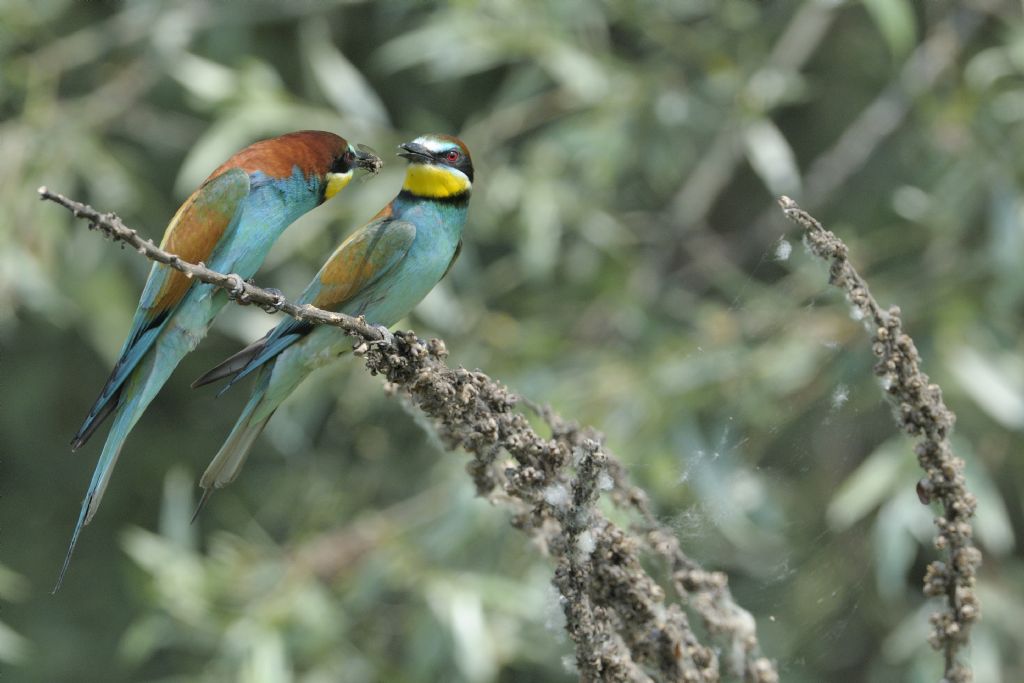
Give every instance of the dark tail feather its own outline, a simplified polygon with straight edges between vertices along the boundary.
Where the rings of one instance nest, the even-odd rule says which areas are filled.
[[[194,511],[189,524],[194,524],[199,515],[207,503],[214,490],[214,487],[210,487],[205,489]]]
[[[73,438],[70,443],[72,451],[76,451],[86,443],[97,429],[116,408],[119,402],[121,390],[120,388],[103,403],[99,405],[103,398],[103,393],[93,407],[83,424]]]
[[[203,493],[192,515],[191,523],[194,523],[216,489],[221,488],[236,478],[249,453],[255,440],[263,430],[273,413],[251,425],[236,426],[232,433],[204,474],[201,483]]]
[[[71,442],[72,450],[76,450],[86,443],[91,436],[116,407],[119,403],[124,383],[149,349],[169,316],[170,311],[163,311],[150,321],[137,328],[125,342],[118,360],[115,364],[97,399],[91,408],[87,417]]]
[[[274,411],[262,418],[250,423],[251,414],[259,404],[263,393],[259,393],[252,398],[227,439],[200,479],[200,485],[204,490],[201,498],[192,518],[193,523],[208,501],[214,490],[221,488],[232,482],[238,475],[256,439],[262,432],[267,423],[273,415]]]
[[[89,494],[84,503],[81,510],[78,522],[75,527],[73,533],[65,558],[60,570],[58,578],[51,594],[55,594],[60,590],[66,573],[68,569],[84,523],[86,512],[91,504],[92,494]]]
[[[231,356],[198,378],[190,385],[193,389],[227,378],[236,376],[263,350],[267,338],[262,338]]]

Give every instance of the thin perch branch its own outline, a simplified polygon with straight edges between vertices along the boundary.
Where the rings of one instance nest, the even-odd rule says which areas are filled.
[[[482,372],[447,366],[445,345],[440,339],[420,340],[413,332],[391,334],[358,318],[290,303],[279,294],[242,281],[238,275],[220,273],[184,261],[141,238],[112,214],[105,214],[41,187],[40,198],[55,201],[113,238],[129,244],[144,255],[229,292],[239,303],[256,303],[271,311],[279,310],[304,321],[337,326],[356,337],[354,350],[373,374],[384,375],[391,391],[399,392],[432,419],[440,437],[450,449],[461,447],[472,456],[467,468],[479,495],[513,512],[512,524],[539,542],[556,562],[553,583],[560,593],[567,631],[576,646],[576,664],[582,680],[633,683],[655,680],[711,683],[721,680],[722,671],[750,683],[778,683],[774,663],[761,656],[754,619],[731,598],[725,573],[706,571],[684,554],[671,530],[657,522],[642,491],[629,483],[624,467],[603,447],[600,433],[564,421],[547,408],[533,408],[549,425],[551,437],[541,437],[516,407],[522,399]],[[669,602],[666,592],[641,565],[642,552],[666,559],[677,601]],[[606,491],[614,504],[640,518],[633,529],[621,529],[602,512],[597,502]],[[717,646],[704,646],[690,627],[685,607],[698,614]],[[718,651],[727,653],[721,666]]]
[[[155,245],[151,239],[144,239],[138,235],[137,231],[124,225],[120,218],[114,213],[102,213],[85,204],[70,199],[58,193],[53,192],[44,186],[37,189],[40,199],[52,201],[66,208],[77,217],[88,220],[91,229],[98,229],[107,236],[127,244],[149,259],[162,263],[182,272],[188,277],[225,289],[239,304],[256,304],[270,312],[281,311],[292,317],[309,323],[332,325],[362,337],[368,341],[381,341],[386,337],[381,329],[368,323],[363,319],[321,309],[308,305],[297,305],[286,300],[279,292],[261,288],[245,281],[238,274],[223,274],[205,267],[203,263],[193,264]]]
[[[938,500],[944,511],[934,519],[938,532],[934,542],[937,550],[948,550],[948,562],[934,561],[929,564],[924,579],[924,594],[931,597],[946,596],[946,607],[931,616],[932,631],[928,642],[945,656],[945,682],[966,683],[972,679],[971,668],[957,659],[959,651],[968,644],[970,627],[980,618],[980,604],[974,589],[977,569],[981,562],[981,553],[973,544],[970,520],[976,509],[977,499],[967,489],[963,472],[964,462],[953,454],[949,438],[956,417],[943,402],[941,388],[919,369],[920,358],[912,338],[903,332],[899,307],[883,309],[872,296],[865,281],[849,261],[847,245],[789,198],[784,196],[778,201],[785,215],[805,229],[805,242],[815,256],[830,262],[830,283],[843,290],[859,315],[873,326],[872,351],[879,359],[874,368],[892,405],[897,423],[909,434],[920,438],[914,451],[926,476],[916,485],[918,494],[923,504]]]

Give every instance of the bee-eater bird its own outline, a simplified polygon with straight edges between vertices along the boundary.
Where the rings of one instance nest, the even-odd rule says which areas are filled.
[[[189,262],[203,262],[214,270],[249,278],[258,270],[271,246],[292,222],[336,194],[350,182],[357,167],[377,172],[381,160],[332,133],[320,131],[301,131],[251,144],[219,166],[180,207],[165,230],[161,247]],[[89,523],[96,512],[127,435],[183,357],[197,346],[214,318],[229,298],[224,290],[191,279],[166,265],[154,262],[119,357],[103,389],[71,444],[73,450],[82,446],[107,416],[115,417],[88,488],[55,591],[60,586],[83,526]]]
[[[470,153],[462,141],[447,135],[426,135],[401,145],[399,155],[409,162],[401,192],[368,223],[343,240],[296,302],[355,316],[363,315],[369,323],[389,327],[405,316],[446,275],[459,254],[474,174]],[[310,372],[334,360],[351,346],[351,339],[339,328],[302,322],[289,318],[272,329],[267,335],[220,364],[192,383],[195,388],[230,376],[231,380],[224,390],[249,373],[257,372],[251,396],[234,427],[200,480],[204,493],[196,510],[197,515],[213,491],[235,480],[255,440],[276,410]]]

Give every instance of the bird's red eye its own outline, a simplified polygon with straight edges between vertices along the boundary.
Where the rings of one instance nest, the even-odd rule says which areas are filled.
[[[459,151],[453,149],[446,152],[446,160],[450,163],[454,163],[458,161],[460,157]]]

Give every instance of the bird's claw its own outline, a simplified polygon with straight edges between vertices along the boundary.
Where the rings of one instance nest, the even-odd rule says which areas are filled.
[[[241,276],[236,273],[231,273],[227,275],[228,286],[228,296],[241,305],[248,305],[250,302],[245,292],[245,286],[246,282]]]
[[[394,346],[395,344],[395,337],[387,327],[383,325],[372,325],[371,327],[377,331],[381,336],[381,340],[376,340],[370,343],[381,345]]]
[[[268,313],[274,313],[279,312],[287,301],[282,291],[278,289],[268,288],[265,291],[274,297],[274,301],[271,303],[261,304],[261,308]]]

